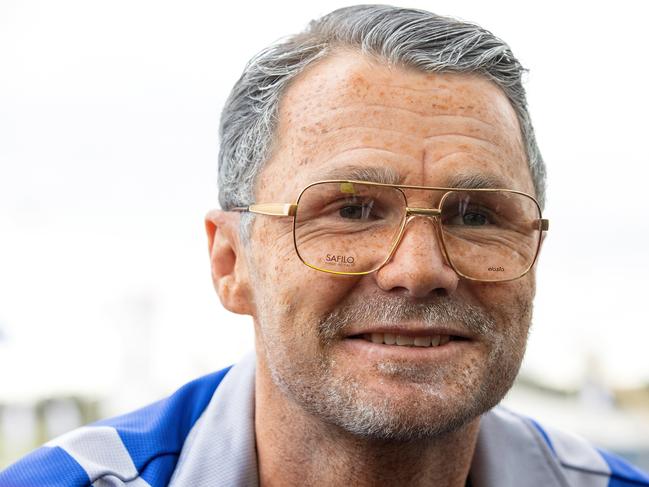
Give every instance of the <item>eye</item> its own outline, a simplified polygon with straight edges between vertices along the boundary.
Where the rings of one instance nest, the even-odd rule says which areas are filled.
[[[374,200],[369,200],[361,203],[356,203],[346,204],[340,208],[338,212],[341,217],[345,219],[367,220],[379,218],[375,209]]]
[[[451,212],[447,211],[443,217],[443,223],[446,225],[480,227],[494,224],[493,213],[486,209],[477,207],[475,208],[457,208],[457,211]]]
[[[468,212],[462,215],[462,221],[465,225],[474,226],[481,226],[485,225],[489,223],[487,216],[483,214],[473,211],[475,212]]]
[[[342,218],[349,219],[362,219],[364,212],[364,207],[360,205],[349,205],[343,207],[339,209],[339,214]]]

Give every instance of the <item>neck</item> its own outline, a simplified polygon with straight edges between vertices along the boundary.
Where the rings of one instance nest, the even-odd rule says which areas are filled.
[[[479,429],[479,418],[441,437],[405,442],[396,442],[355,436],[334,425],[324,423],[295,404],[276,388],[263,364],[258,362],[255,399],[255,426],[260,486],[265,487],[299,485],[353,485],[357,486],[374,485],[433,485],[441,487],[464,487],[467,479]]]

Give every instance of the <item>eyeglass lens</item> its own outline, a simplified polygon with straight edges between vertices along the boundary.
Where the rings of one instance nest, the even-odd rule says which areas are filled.
[[[308,265],[325,271],[345,273],[363,273],[377,269],[387,260],[398,238],[407,215],[406,195],[398,188],[350,182],[324,182],[310,186],[300,195],[295,216],[295,245],[300,258]],[[527,271],[535,259],[541,234],[539,223],[540,211],[534,200],[525,195],[507,191],[454,190],[445,194],[440,203],[441,214],[439,220],[443,245],[451,265],[465,277],[489,281],[513,279]]]

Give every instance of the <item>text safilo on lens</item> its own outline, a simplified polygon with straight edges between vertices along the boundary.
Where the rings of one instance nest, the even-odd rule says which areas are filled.
[[[352,256],[347,256],[341,255],[327,254],[325,260],[325,261],[329,263],[342,264],[347,264],[349,265],[354,264],[355,260],[356,259]]]

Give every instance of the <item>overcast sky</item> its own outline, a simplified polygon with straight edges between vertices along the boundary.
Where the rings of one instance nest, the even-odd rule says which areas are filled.
[[[0,4],[0,399],[33,397],[52,392],[71,391],[104,394],[132,389],[133,404],[172,390],[189,379],[235,362],[252,344],[252,321],[223,311],[211,287],[203,222],[205,212],[216,205],[217,121],[222,105],[248,59],[265,45],[303,28],[308,21],[347,3],[339,2],[289,2],[33,1],[3,0]],[[573,387],[583,378],[586,363],[598,363],[606,382],[626,387],[649,381],[647,295],[649,220],[647,216],[647,114],[649,110],[645,3],[619,1],[605,7],[591,2],[476,2],[452,1],[392,3],[423,8],[479,23],[507,41],[529,71],[525,84],[540,147],[548,166],[548,201],[545,213],[551,224],[539,265],[534,325],[523,372],[554,386]]]

